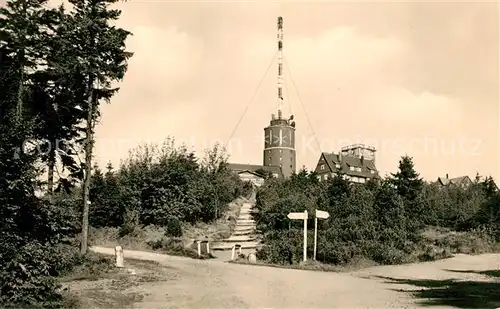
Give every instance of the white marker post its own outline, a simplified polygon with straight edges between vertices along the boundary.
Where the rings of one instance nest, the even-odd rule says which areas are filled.
[[[293,220],[304,220],[304,240],[303,257],[303,261],[306,261],[307,259],[307,227],[308,213],[306,209],[303,213],[290,213],[286,216],[290,219]]]
[[[198,240],[197,243],[197,249],[198,257],[201,257],[202,253],[201,252],[201,241]]]
[[[116,246],[115,249],[116,263],[116,267],[119,268],[123,268],[124,266],[124,261],[123,248],[120,246]]]
[[[329,213],[325,211],[316,210],[315,213],[315,222],[314,241],[314,254],[313,259],[316,260],[317,244],[317,226],[318,218],[325,219],[329,218]]]

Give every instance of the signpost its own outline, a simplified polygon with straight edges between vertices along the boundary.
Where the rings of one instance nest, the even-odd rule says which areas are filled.
[[[292,220],[304,220],[304,240],[303,257],[303,261],[306,261],[307,259],[307,227],[308,213],[306,209],[303,213],[299,213],[297,212],[288,214],[287,217]]]
[[[313,259],[316,260],[317,244],[317,226],[318,218],[322,219],[326,219],[330,216],[328,212],[324,211],[316,210],[315,213],[315,222],[314,241],[314,254]]]

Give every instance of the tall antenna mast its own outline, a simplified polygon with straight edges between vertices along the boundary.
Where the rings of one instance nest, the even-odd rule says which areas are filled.
[[[278,79],[277,83],[278,91],[278,119],[282,119],[283,96],[283,87],[284,83],[283,70],[283,49],[282,51],[283,45],[283,19],[280,15],[277,20],[277,28],[278,50]]]

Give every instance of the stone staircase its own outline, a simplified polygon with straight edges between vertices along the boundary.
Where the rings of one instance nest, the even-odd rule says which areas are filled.
[[[260,237],[256,230],[256,223],[252,217],[254,203],[249,202],[242,205],[239,216],[236,221],[236,224],[232,234],[229,238],[223,240],[218,243],[212,245],[212,251],[231,251],[234,245],[240,245],[243,253],[245,254],[254,253],[260,244]],[[215,255],[219,255],[216,252]]]

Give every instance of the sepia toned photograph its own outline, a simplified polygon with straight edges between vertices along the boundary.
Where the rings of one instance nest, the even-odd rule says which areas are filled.
[[[0,0],[0,308],[121,309],[361,309],[416,308],[500,309],[500,1],[337,1],[43,0]]]

